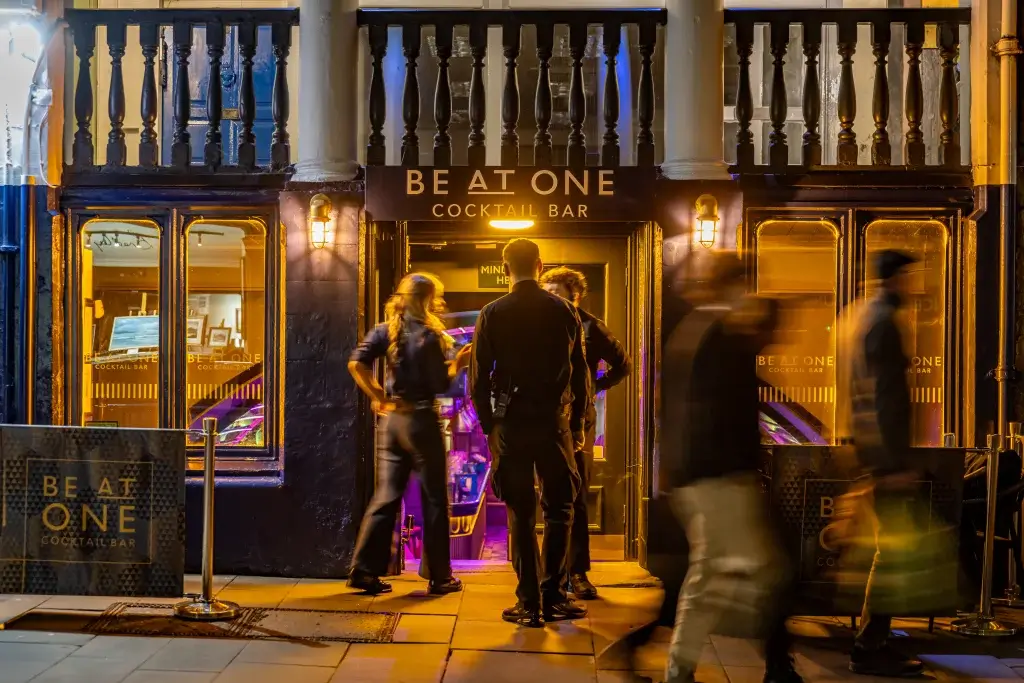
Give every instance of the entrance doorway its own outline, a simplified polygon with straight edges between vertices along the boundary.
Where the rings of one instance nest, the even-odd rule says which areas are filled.
[[[566,265],[584,273],[590,291],[580,306],[602,319],[628,350],[635,366],[632,375],[616,387],[598,394],[594,466],[587,493],[592,557],[595,561],[639,559],[642,555],[653,439],[653,387],[660,285],[659,263],[660,233],[654,224],[554,224],[516,233],[488,228],[467,231],[467,224],[403,224],[377,225],[379,312],[398,280],[407,272],[426,271],[438,276],[445,285],[446,325],[457,347],[471,342],[478,312],[487,304],[508,293],[508,282],[501,273],[501,251],[510,238],[527,237],[538,243],[545,269]],[[449,460],[449,485],[453,560],[508,561],[505,506],[490,493],[490,455],[467,394],[465,372],[440,403]],[[404,552],[407,560],[419,559],[420,501],[418,487],[412,486],[405,499]],[[387,267],[390,253],[395,267]]]

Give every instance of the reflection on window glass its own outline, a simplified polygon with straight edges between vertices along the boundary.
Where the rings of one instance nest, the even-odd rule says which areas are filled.
[[[81,287],[82,409],[81,420],[84,425],[154,428],[158,426],[159,268],[159,228],[149,221],[117,221],[96,220],[86,223],[81,234]]]
[[[792,220],[770,220],[758,225],[756,232],[757,266],[757,291],[764,296],[778,297],[781,301],[780,328],[774,344],[766,348],[757,361],[762,411],[770,421],[762,420],[762,431],[767,443],[780,443],[775,427],[781,427],[787,434],[786,443],[826,444],[834,438],[836,394],[835,332],[837,297],[838,229],[826,221]],[[766,424],[775,426],[766,430]]]
[[[942,444],[945,364],[945,340],[946,308],[945,297],[947,232],[944,225],[937,221],[878,220],[868,225],[865,231],[865,248],[868,263],[872,263],[874,255],[885,249],[898,249],[916,258],[918,263],[910,267],[909,298],[899,314],[905,349],[911,360],[909,376],[913,416],[912,437],[914,446],[938,446]],[[867,297],[877,294],[878,281],[869,280],[864,288]]]
[[[215,417],[218,422],[217,448],[264,447],[266,443],[264,416],[265,300],[265,231],[261,224],[244,221],[196,221],[189,226],[187,233],[188,289],[186,335],[187,356],[186,391],[189,424],[192,429],[201,429],[203,417]],[[201,445],[202,438],[191,437],[190,445]]]

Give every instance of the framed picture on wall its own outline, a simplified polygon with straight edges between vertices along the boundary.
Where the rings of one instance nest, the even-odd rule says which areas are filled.
[[[231,327],[211,327],[209,331],[208,346],[212,348],[223,348],[228,346],[230,342],[231,332]]]
[[[191,345],[201,345],[205,336],[207,315],[198,315],[196,316],[191,316],[187,319],[186,340],[186,344]]]

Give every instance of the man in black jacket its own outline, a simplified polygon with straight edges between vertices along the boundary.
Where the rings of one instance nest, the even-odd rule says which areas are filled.
[[[598,592],[586,574],[591,568],[587,498],[594,460],[597,414],[594,399],[597,393],[605,391],[617,385],[629,375],[632,368],[630,358],[624,347],[601,320],[580,306],[588,291],[586,278],[581,272],[567,267],[558,267],[547,271],[540,278],[541,285],[548,291],[572,303],[580,318],[585,335],[586,358],[590,373],[591,401],[585,422],[585,443],[583,448],[575,452],[575,463],[581,479],[581,485],[575,499],[568,565],[570,588],[576,597],[585,600],[597,599]],[[599,364],[603,361],[608,365],[605,374],[598,376]]]
[[[470,395],[492,455],[492,485],[498,497],[506,503],[510,530],[512,562],[518,578],[517,605],[503,611],[503,620],[538,627],[542,616],[545,621],[583,617],[588,610],[568,598],[566,590],[566,562],[575,495],[580,486],[573,451],[584,446],[583,428],[590,396],[582,326],[574,306],[544,291],[536,281],[543,269],[537,244],[519,238],[509,243],[503,251],[503,268],[511,283],[510,293],[484,307],[476,322],[470,371]],[[544,525],[543,558],[537,548],[535,474],[540,483]]]
[[[884,509],[912,495],[909,489],[912,480],[906,460],[911,446],[911,403],[907,377],[909,366],[896,316],[905,301],[907,290],[907,267],[916,262],[910,255],[894,250],[886,250],[876,254],[874,266],[881,285],[876,296],[868,301],[856,320],[850,383],[853,440],[860,464],[873,476],[875,510]],[[878,566],[884,562],[882,551],[877,549],[869,578],[862,615],[862,622],[851,657],[850,670],[856,673],[889,677],[914,676],[923,673],[923,665],[919,660],[905,657],[891,649],[887,644],[892,616],[873,613],[871,607],[872,584]]]
[[[679,324],[666,343],[662,366],[663,397],[658,489],[668,495],[689,541],[689,568],[680,598],[666,674],[666,683],[691,683],[707,637],[727,614],[760,625],[765,649],[765,682],[801,683],[790,656],[790,638],[785,626],[790,571],[780,543],[769,524],[769,511],[758,481],[760,444],[758,383],[755,358],[771,340],[778,316],[778,303],[746,294],[744,263],[733,253],[708,254],[710,275],[694,309]]]

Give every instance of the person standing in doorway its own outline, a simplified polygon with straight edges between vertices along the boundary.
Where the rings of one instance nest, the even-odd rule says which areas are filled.
[[[484,307],[476,322],[470,373],[470,395],[492,455],[492,486],[498,498],[506,504],[510,533],[512,563],[518,578],[517,604],[503,611],[503,620],[535,627],[546,621],[584,617],[588,610],[568,598],[566,587],[566,564],[575,497],[580,485],[573,452],[584,447],[583,428],[590,396],[582,325],[573,305],[544,291],[537,281],[543,269],[538,246],[529,240],[515,239],[503,251],[503,270],[510,280],[510,293]],[[544,524],[543,554],[538,549],[535,529],[537,500],[534,486],[535,476],[539,480]]]
[[[430,594],[446,594],[462,590],[461,582],[451,574],[447,483],[447,457],[435,403],[436,396],[447,391],[451,380],[468,365],[470,352],[464,348],[450,363],[445,358],[452,345],[436,312],[444,295],[440,280],[426,273],[412,273],[403,278],[386,307],[386,321],[374,328],[353,353],[348,367],[359,388],[372,399],[374,411],[385,419],[385,448],[376,453],[376,482],[374,495],[362,522],[348,585],[373,595],[390,592],[392,586],[379,578],[387,572],[401,501],[413,470],[419,471],[424,515],[424,547],[419,574],[428,581]],[[373,374],[373,363],[385,358],[388,370],[387,390],[381,387]]]
[[[601,320],[579,306],[589,292],[584,274],[568,267],[557,267],[543,273],[540,282],[544,289],[572,303],[576,310],[583,326],[587,361],[592,395],[584,426],[585,443],[583,448],[575,452],[575,463],[581,479],[581,484],[575,500],[568,561],[569,587],[576,597],[585,600],[597,599],[597,590],[586,574],[591,567],[587,496],[593,468],[597,415],[595,399],[597,393],[606,391],[623,381],[631,372],[631,360],[624,347]],[[598,376],[599,364],[603,361],[608,365],[605,374]]]
[[[884,533],[884,511],[913,497],[913,480],[907,460],[911,445],[911,403],[907,375],[909,363],[896,317],[908,294],[908,267],[917,261],[901,251],[885,250],[876,255],[874,265],[880,284],[877,295],[868,301],[855,319],[854,344],[850,373],[851,421],[854,446],[860,465],[871,474],[873,482],[873,501],[879,524],[876,534]],[[892,616],[877,613],[872,607],[873,594],[877,591],[878,570],[887,560],[878,546],[868,579],[860,627],[851,656],[850,669],[853,673],[890,677],[920,676],[925,670],[921,661],[906,657],[890,648],[888,641]]]

